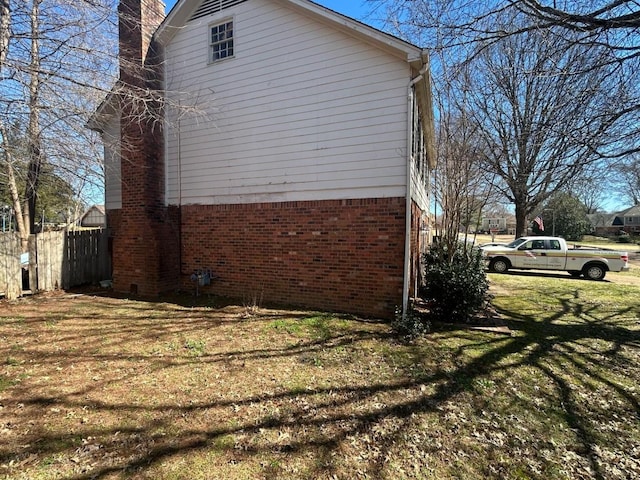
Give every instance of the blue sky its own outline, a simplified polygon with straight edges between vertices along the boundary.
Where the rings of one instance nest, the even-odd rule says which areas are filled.
[[[361,21],[368,12],[369,6],[367,6],[365,0],[313,0],[317,3],[338,12]],[[167,13],[177,2],[177,0],[165,0]]]

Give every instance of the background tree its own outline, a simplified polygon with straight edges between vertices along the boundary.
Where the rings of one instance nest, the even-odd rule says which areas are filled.
[[[591,225],[587,216],[587,207],[578,199],[569,193],[563,192],[558,192],[551,197],[543,206],[542,210],[539,215],[543,218],[545,229],[544,234],[550,234],[555,230],[555,235],[564,237],[566,240],[577,241],[582,240],[583,236],[591,231]]]
[[[45,222],[52,222],[58,224],[71,222],[75,220],[80,216],[80,212],[84,210],[84,205],[80,202],[73,188],[65,179],[54,172],[52,166],[45,164],[40,174],[40,179],[38,191],[38,209],[39,207],[37,222],[41,222],[44,216]],[[9,185],[4,182],[0,184],[0,205],[13,205]],[[27,169],[24,163],[21,165],[14,165],[13,170],[17,177],[17,183],[25,183]],[[18,220],[14,216],[13,221]]]
[[[600,162],[597,178],[600,185],[603,172],[611,170],[619,159],[624,159],[640,145],[639,107],[640,103],[640,37],[637,33],[639,5],[632,1],[599,1],[580,3],[557,0],[540,2],[533,0],[497,0],[486,2],[467,2],[459,0],[370,0],[373,15],[382,15],[393,32],[431,49],[434,60],[434,84],[451,82],[457,75],[455,64],[464,66],[467,74],[457,97],[465,99],[468,92],[476,94],[481,109],[468,108],[491,121],[496,107],[503,105],[510,107],[505,88],[513,88],[516,73],[523,79],[517,106],[512,124],[516,142],[510,148],[519,152],[516,158],[504,144],[505,132],[495,128],[495,138],[488,139],[488,151],[494,153],[487,165],[506,166],[510,157],[512,170],[494,170],[502,179],[502,193],[516,205],[518,234],[523,233],[526,219],[536,207],[555,191],[563,189],[595,162]],[[570,111],[571,101],[576,108],[584,102],[582,125],[577,111],[572,112],[573,126],[563,127],[558,116],[549,115],[542,108],[532,111],[534,104],[525,102],[541,94],[526,89],[538,85],[544,88],[557,88],[555,103]],[[526,141],[527,136],[535,141],[535,132],[548,132],[566,154],[559,163],[549,162],[549,143],[540,147]],[[530,151],[538,149],[545,165],[533,168],[527,155],[521,155],[523,141]],[[520,46],[536,41],[536,59],[526,63],[526,55],[513,55]],[[490,61],[499,50],[521,63]],[[492,99],[494,92],[486,81],[491,74],[501,99]],[[484,76],[483,85],[470,86],[468,80]],[[596,209],[599,202],[592,198],[591,207]],[[556,170],[549,180],[545,173]],[[554,106],[555,113],[562,114],[562,110]],[[594,88],[594,97],[589,96],[590,88]],[[503,21],[510,17],[517,21]]]
[[[568,48],[564,45],[555,45],[545,31],[531,31],[488,45],[479,45],[481,50],[464,69],[464,84],[468,91],[465,95],[484,142],[482,164],[487,171],[496,175],[499,180],[496,187],[515,206],[516,236],[526,234],[527,220],[541,203],[574,180],[583,170],[601,159],[596,150],[610,141],[614,114],[607,108],[617,100],[613,94],[616,86],[609,83],[609,78],[603,70],[583,71],[584,64],[592,55],[606,54],[593,49],[586,50],[578,45]],[[523,20],[517,16],[508,15],[501,19],[507,25],[513,25]]]
[[[618,167],[616,171],[616,175],[621,193],[630,201],[632,205],[640,205],[640,154],[636,153],[627,157]]]
[[[482,210],[489,200],[493,192],[491,187],[492,181],[487,179],[479,160],[484,154],[481,149],[481,140],[477,132],[477,124],[470,122],[464,111],[442,111],[445,116],[441,116],[438,128],[438,162],[433,177],[433,186],[436,208],[439,214],[438,237],[447,247],[445,251],[453,255],[457,247],[462,226],[465,233],[477,229],[481,221]]]
[[[96,139],[85,127],[87,118],[115,81],[116,47],[115,0],[1,0],[0,43],[2,63],[0,71],[0,176],[7,185],[24,245],[42,211],[38,204],[44,196],[40,194],[44,172],[68,185],[80,196],[102,188],[102,167]]]
[[[586,168],[581,174],[576,176],[568,185],[567,190],[584,205],[588,214],[603,212],[610,192],[617,190],[615,168],[603,168],[598,162],[589,168]],[[594,179],[599,179],[595,182],[594,183]]]

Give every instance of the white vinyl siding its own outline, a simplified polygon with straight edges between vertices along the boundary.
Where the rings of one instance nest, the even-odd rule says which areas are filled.
[[[105,208],[108,210],[122,208],[121,162],[120,151],[120,121],[118,115],[115,115],[106,127],[102,135],[104,147],[105,195]]]
[[[197,99],[198,110],[207,111],[183,115],[178,123],[176,110],[169,107],[167,120],[168,198],[170,204],[208,204],[405,196],[406,189],[406,156],[407,86],[410,74],[407,62],[274,2],[251,0],[226,10],[191,22],[178,32],[166,49],[166,76],[169,104],[187,104]],[[230,16],[234,17],[234,61],[208,64],[206,55],[208,27]]]

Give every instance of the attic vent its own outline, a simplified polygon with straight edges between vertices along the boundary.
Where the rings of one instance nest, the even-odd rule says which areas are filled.
[[[245,2],[247,0],[203,0],[203,1],[191,17],[189,21],[191,21],[216,13],[220,12],[224,10]]]

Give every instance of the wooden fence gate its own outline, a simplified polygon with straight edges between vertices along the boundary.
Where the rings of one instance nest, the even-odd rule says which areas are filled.
[[[86,284],[94,284],[110,278],[111,274],[110,256],[108,250],[108,231],[103,229],[78,231],[60,231],[44,232],[30,236],[28,244],[28,267],[29,288],[32,292],[65,289]],[[20,264],[20,244],[17,234],[1,234],[0,247],[0,295],[4,294],[9,299],[15,298],[22,293],[22,268],[28,268]]]

